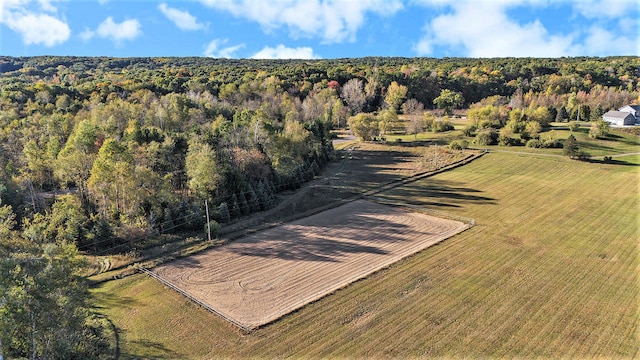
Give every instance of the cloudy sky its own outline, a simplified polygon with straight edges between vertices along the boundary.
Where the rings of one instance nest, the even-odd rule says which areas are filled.
[[[230,58],[335,58],[371,56],[436,57],[535,57],[640,55],[640,2],[636,0],[367,0],[202,0],[180,1],[123,0],[0,0],[0,55],[19,56],[60,55],[133,57],[162,56],[204,56]]]

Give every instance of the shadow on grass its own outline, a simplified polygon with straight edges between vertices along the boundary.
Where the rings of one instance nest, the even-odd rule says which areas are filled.
[[[449,208],[460,208],[467,204],[482,204],[493,205],[497,204],[496,199],[480,195],[482,191],[464,186],[460,186],[460,182],[437,180],[431,178],[426,180],[400,187],[381,194],[382,197],[390,197],[410,204],[428,207]]]
[[[129,296],[116,295],[115,293],[107,291],[101,291],[93,294],[94,300],[93,308],[97,310],[102,310],[108,308],[124,308],[128,309],[140,306],[140,302],[134,298]],[[102,305],[95,305],[100,304]]]
[[[581,150],[593,151],[597,151],[612,152],[616,150],[615,148],[591,142],[585,142],[579,141],[578,145]]]
[[[592,158],[587,161],[590,163],[596,164],[615,165],[634,167],[636,167],[640,166],[640,164],[626,161],[622,160],[614,159],[609,160],[597,159]]]
[[[121,353],[119,357],[126,359],[158,359],[177,358],[181,358],[181,354],[175,351],[168,348],[161,343],[152,341],[145,339],[135,340],[131,341],[132,347],[142,348],[145,350],[137,351],[134,353]]]
[[[636,136],[624,136],[613,133],[610,132],[610,133],[606,135],[607,136],[601,140],[610,141],[612,141],[621,143],[629,145],[637,146],[640,145],[640,139]]]

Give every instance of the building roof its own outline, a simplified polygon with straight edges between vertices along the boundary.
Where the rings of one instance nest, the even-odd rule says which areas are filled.
[[[636,111],[636,112],[640,112],[640,105],[626,105],[622,107],[617,110],[620,110],[626,107],[630,107]]]
[[[622,111],[617,111],[611,110],[602,115],[604,116],[603,117],[613,118],[624,119],[629,116],[633,117],[633,115],[631,113]]]

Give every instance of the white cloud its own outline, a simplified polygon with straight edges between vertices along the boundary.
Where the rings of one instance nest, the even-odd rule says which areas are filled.
[[[42,9],[45,11],[50,12],[55,12],[58,10],[50,3],[55,2],[60,0],[37,0],[37,1]]]
[[[29,0],[2,0],[0,3],[0,24],[4,24],[11,30],[20,34],[24,44],[29,45],[36,44],[41,44],[50,47],[63,43],[69,39],[71,31],[67,23],[55,16],[57,9],[53,6],[49,0],[39,0],[34,4]]]
[[[41,44],[50,47],[63,43],[70,37],[71,31],[68,25],[64,22],[52,16],[45,14],[23,14],[15,15],[15,14],[7,19],[5,23],[12,30],[21,34],[23,41],[26,45],[37,44]]]
[[[86,28],[85,29],[80,35],[79,35],[81,39],[87,41],[94,37],[95,36],[95,32],[90,29]]]
[[[205,50],[204,55],[208,57],[223,58],[235,58],[235,53],[239,50],[245,47],[245,44],[240,44],[232,46],[220,48],[220,46],[226,44],[228,41],[228,39],[213,39],[207,46]]]
[[[469,0],[413,0],[417,4],[439,9],[440,14],[428,21],[424,28],[423,35],[412,48],[417,55],[430,55],[441,49],[463,56],[478,57],[552,57],[585,55],[592,56],[627,55],[638,55],[640,51],[638,45],[638,0],[622,0],[616,1],[598,0],[568,1],[577,17],[563,20],[577,24],[572,32],[567,33],[551,34],[540,20],[523,23],[509,17],[507,10],[515,6],[534,7],[550,7],[558,4],[547,0],[487,0],[480,2]],[[617,26],[611,26],[611,20],[619,22]]]
[[[635,17],[638,13],[638,9],[639,5],[637,0],[617,0],[613,1],[609,0],[581,0],[573,3],[575,9],[586,18],[618,18],[627,16],[631,13],[632,20],[637,23],[638,19]]]
[[[200,0],[206,5],[215,9],[228,12],[235,16],[259,23],[266,32],[282,27],[288,27],[291,37],[296,38],[300,36],[307,37],[320,37],[324,43],[337,43],[345,41],[355,42],[358,29],[363,25],[365,15],[370,12],[385,16],[394,14],[404,7],[401,0],[282,0],[266,1],[244,0]]]
[[[289,48],[281,44],[274,48],[272,48],[267,46],[252,56],[251,58],[256,59],[317,59],[322,58],[318,55],[313,53],[313,49],[309,47],[305,47]]]
[[[584,47],[580,53],[591,56],[604,56],[627,55],[631,55],[640,56],[640,49],[638,45],[638,38],[634,39],[627,37],[614,34],[598,26],[592,26],[589,30],[584,42]]]
[[[450,4],[453,12],[437,16],[425,26],[425,34],[414,47],[414,51],[420,55],[428,55],[432,53],[436,45],[451,48],[463,48],[464,56],[477,57],[555,57],[573,55],[576,49],[573,43],[575,35],[550,35],[544,25],[537,20],[526,24],[521,24],[514,21],[507,16],[506,11],[507,6],[519,4],[518,0],[510,0],[488,1],[479,3],[466,0]]]
[[[108,39],[118,43],[124,40],[133,40],[142,34],[140,22],[136,19],[132,19],[126,20],[120,23],[117,23],[113,21],[112,17],[109,17],[101,23],[95,31],[86,28],[79,36],[84,40],[89,40],[95,36]]]
[[[180,29],[189,31],[190,30],[197,30],[204,29],[207,25],[200,23],[198,23],[196,17],[192,16],[189,12],[169,7],[166,3],[161,3],[158,7],[159,10]]]

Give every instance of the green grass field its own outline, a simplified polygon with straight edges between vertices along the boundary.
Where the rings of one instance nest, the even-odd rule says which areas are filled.
[[[457,169],[391,190],[381,196],[476,219],[476,227],[391,266],[250,334],[245,334],[143,274],[104,283],[95,289],[98,310],[108,315],[119,331],[119,355],[123,358],[200,358],[223,357],[240,358],[323,357],[336,358],[405,357],[632,358],[640,357],[640,278],[640,169],[638,156],[624,157],[626,165],[578,162],[566,158],[495,152]],[[625,148],[623,152],[639,152],[636,145]]]

